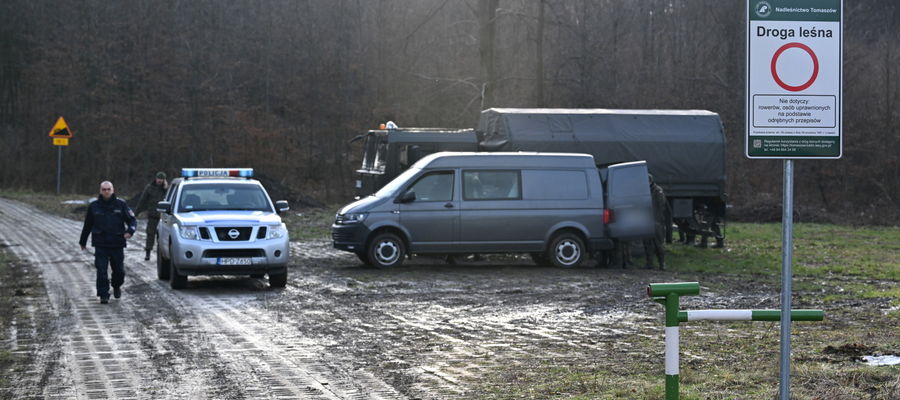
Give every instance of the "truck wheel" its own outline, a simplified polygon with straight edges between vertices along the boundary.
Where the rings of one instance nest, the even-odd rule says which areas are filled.
[[[162,255],[158,245],[157,247],[157,252],[156,256],[157,260],[157,276],[159,280],[168,280],[170,275],[170,271],[169,260],[165,259]]]
[[[271,287],[276,288],[285,288],[287,281],[287,272],[286,270],[282,273],[269,273],[269,283]]]
[[[373,266],[380,268],[388,268],[398,266],[402,264],[405,253],[405,248],[404,243],[400,238],[393,234],[384,232],[378,235],[371,241],[367,250],[367,255]]]
[[[181,275],[178,273],[174,257],[169,260],[170,271],[169,276],[170,281],[170,285],[172,289],[178,290],[186,288],[188,279],[187,276]],[[175,254],[170,249],[169,254],[171,255]]]
[[[579,266],[585,257],[585,246],[583,241],[578,235],[568,232],[563,232],[554,237],[548,250],[547,256],[554,266],[565,268],[571,268]]]
[[[371,265],[372,263],[367,254],[368,253],[364,253],[360,252],[361,253],[355,253],[359,260],[365,265]]]
[[[541,253],[538,252],[534,253],[530,253],[530,255],[533,261],[536,265],[543,266],[552,266],[552,264],[548,258],[547,257],[545,253]]]

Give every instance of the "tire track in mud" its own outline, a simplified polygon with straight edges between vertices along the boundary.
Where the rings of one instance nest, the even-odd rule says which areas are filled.
[[[406,398],[364,370],[346,370],[332,362],[323,361],[323,347],[312,339],[301,337],[286,324],[273,319],[259,303],[259,294],[233,293],[218,294],[214,291],[190,288],[180,292],[171,291],[165,282],[156,280],[156,270],[142,260],[143,234],[135,235],[125,252],[126,280],[121,301],[111,300],[109,305],[100,305],[95,295],[93,257],[76,249],[81,226],[79,222],[51,216],[17,202],[0,199],[0,238],[18,258],[42,269],[54,315],[61,323],[59,346],[63,355],[42,392],[44,398],[222,398],[393,399]],[[268,305],[269,292],[264,292],[263,303]],[[201,287],[206,279],[198,279]]]
[[[477,389],[484,380],[514,369],[553,366],[596,366],[603,363],[609,349],[620,349],[636,358],[652,357],[644,352],[630,349],[621,339],[627,335],[644,336],[662,332],[658,319],[645,314],[653,306],[640,301],[636,306],[627,301],[641,284],[632,277],[619,281],[618,272],[598,270],[565,271],[537,268],[529,264],[512,267],[486,265],[487,273],[477,265],[446,266],[417,260],[395,270],[377,270],[361,267],[353,256],[334,252],[326,242],[317,251],[310,251],[303,265],[306,288],[326,292],[319,297],[329,303],[308,305],[307,316],[324,319],[331,315],[340,316],[344,333],[326,329],[324,334],[335,336],[334,352],[343,354],[347,363],[359,358],[380,367],[379,377],[411,397],[449,399],[481,397]],[[600,278],[588,286],[578,279]],[[298,329],[320,329],[313,325]],[[365,353],[376,354],[365,359]]]

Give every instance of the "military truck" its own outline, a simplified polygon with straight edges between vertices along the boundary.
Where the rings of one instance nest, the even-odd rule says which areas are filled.
[[[441,151],[478,151],[478,140],[474,129],[412,128],[398,128],[390,122],[377,130],[370,130],[365,134],[353,138],[351,142],[363,140],[364,151],[361,168],[356,171],[355,194],[358,199],[376,192],[424,156]]]
[[[513,152],[518,151],[541,152],[586,153],[593,156],[599,167],[625,162],[646,160],[654,181],[664,189],[669,203],[669,217],[692,242],[694,234],[702,237],[702,245],[710,235],[721,245],[723,239],[717,225],[724,220],[726,207],[725,180],[725,140],[724,129],[718,114],[703,110],[545,109],[492,108],[482,111],[477,129],[401,128],[392,124],[359,136],[355,140],[365,139],[363,165],[358,169],[355,194],[361,198],[375,192],[419,159],[429,154],[441,151]]]

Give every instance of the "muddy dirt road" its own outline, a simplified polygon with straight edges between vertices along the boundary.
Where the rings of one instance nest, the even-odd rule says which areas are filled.
[[[235,399],[279,398],[336,399],[479,398],[478,386],[500,368],[607,364],[613,372],[621,361],[609,359],[610,351],[661,371],[662,334],[661,310],[642,294],[647,282],[673,280],[673,274],[641,270],[561,269],[536,267],[527,259],[499,257],[450,265],[438,260],[415,258],[402,267],[385,271],[362,267],[353,255],[332,250],[329,241],[294,242],[287,289],[272,290],[264,279],[232,277],[191,278],[187,290],[174,291],[156,278],[155,257],[143,262],[143,226],[125,249],[127,278],[121,299],[102,306],[94,294],[93,256],[77,248],[81,222],[52,216],[15,201],[0,199],[0,244],[42,274],[48,296],[28,307],[36,316],[44,312],[51,322],[46,328],[20,326],[12,333],[9,348],[26,348],[35,355],[35,366],[3,394],[12,397],[101,399],[198,398]],[[646,354],[643,348],[628,349],[636,341],[658,341],[660,354]]]

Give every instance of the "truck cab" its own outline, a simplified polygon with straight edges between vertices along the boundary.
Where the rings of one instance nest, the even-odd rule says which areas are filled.
[[[441,151],[477,151],[478,142],[474,129],[416,128],[397,128],[390,124],[391,128],[372,130],[351,140],[351,142],[363,140],[363,159],[361,167],[356,170],[355,195],[360,198],[373,194],[424,156]]]

